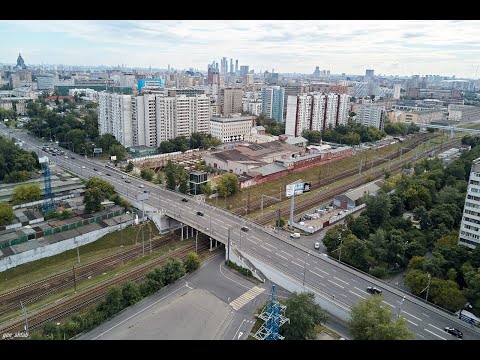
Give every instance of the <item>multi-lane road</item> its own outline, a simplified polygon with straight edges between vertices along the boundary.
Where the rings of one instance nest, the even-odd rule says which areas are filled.
[[[188,202],[181,201],[185,195],[166,190],[137,178],[128,176],[129,183],[125,183],[124,173],[101,165],[97,162],[66,151],[67,158],[60,156],[53,157],[41,151],[42,143],[25,133],[16,132],[15,137],[24,141],[29,149],[38,151],[40,156],[47,155],[60,166],[87,178],[98,176],[98,172],[102,172],[102,178],[113,184],[117,192],[128,199],[134,199],[137,194],[142,193],[145,189],[149,191],[150,197],[145,203],[162,211],[169,216],[195,228],[227,245],[229,232],[231,245],[241,252],[248,254],[305,285],[308,289],[329,297],[341,307],[349,308],[357,304],[359,300],[372,296],[365,291],[368,286],[374,286],[383,290],[384,305],[389,306],[396,317],[401,316],[407,320],[410,329],[417,339],[446,340],[457,339],[443,330],[447,326],[458,328],[464,333],[463,340],[480,339],[480,329],[474,328],[450,314],[390,285],[338,262],[315,250],[301,245],[282,234],[272,232],[228,212],[190,198]],[[0,134],[7,135],[7,130],[1,129]],[[241,226],[247,226],[249,231],[242,231]],[[197,215],[200,210],[204,215]]]

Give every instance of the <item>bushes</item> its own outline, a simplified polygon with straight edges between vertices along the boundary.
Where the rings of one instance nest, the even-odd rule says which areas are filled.
[[[249,277],[253,277],[252,272],[248,269],[242,267],[236,264],[229,260],[226,264],[231,268],[238,271],[239,272],[243,275]]]

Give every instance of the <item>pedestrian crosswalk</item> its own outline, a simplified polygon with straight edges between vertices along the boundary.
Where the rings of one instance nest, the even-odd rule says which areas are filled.
[[[265,289],[255,286],[234,300],[229,304],[233,309],[238,311],[241,308],[256,297],[265,291]]]

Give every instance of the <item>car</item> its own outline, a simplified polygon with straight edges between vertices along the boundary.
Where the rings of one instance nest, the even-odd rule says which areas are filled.
[[[448,333],[452,335],[458,337],[456,338],[461,338],[463,337],[463,333],[459,330],[455,328],[451,327],[445,327],[444,330]]]
[[[71,157],[72,160],[76,158],[72,156]]]
[[[132,182],[128,179],[124,181],[126,182],[124,183],[130,183]]]
[[[198,210],[196,214],[199,216],[203,216],[205,214],[203,212],[199,211]]]
[[[142,192],[147,193],[148,193],[150,192],[146,189]]]
[[[82,166],[82,169],[86,169],[86,167],[84,166]]]
[[[249,231],[249,228],[245,226],[242,226],[241,229],[242,231],[247,232]]]
[[[382,290],[375,287],[367,287],[367,289],[366,289],[368,293],[375,294],[382,294]]]
[[[52,156],[56,156],[56,154],[54,153],[52,153]]]
[[[100,176],[102,176],[104,175],[100,172],[98,172],[99,177]]]
[[[97,168],[93,168],[94,171],[98,171],[98,169]]]
[[[126,179],[127,178],[124,174],[122,177],[122,179]]]
[[[140,188],[144,188],[144,186],[145,185],[141,184],[137,186]]]
[[[111,174],[110,173],[106,173],[106,176],[111,176]]]
[[[293,238],[300,238],[300,233],[295,232],[295,233],[290,234],[290,237]]]
[[[321,243],[317,242],[314,244],[314,248],[317,250],[321,249],[320,248],[320,244]]]
[[[186,198],[182,198],[182,202],[188,202],[188,199]]]
[[[68,156],[64,156],[65,159],[68,159]]]

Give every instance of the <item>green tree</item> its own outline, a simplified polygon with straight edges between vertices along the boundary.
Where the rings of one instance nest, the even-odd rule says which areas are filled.
[[[204,195],[208,196],[212,194],[212,190],[211,183],[209,182],[206,183],[200,186],[201,193],[206,194]]]
[[[91,177],[86,183],[85,188],[88,189],[97,189],[102,193],[104,197],[102,200],[106,198],[110,198],[115,192],[114,186],[108,182],[104,180],[97,177]]]
[[[107,294],[102,307],[102,310],[106,312],[107,316],[110,317],[114,315],[120,311],[124,308],[123,304],[122,291],[119,287],[115,286],[108,290]]]
[[[188,174],[182,169],[183,170],[180,174],[179,185],[179,190],[180,192],[185,194],[189,192],[189,181]]]
[[[116,144],[111,146],[109,152],[110,156],[116,156],[116,162],[124,161],[126,159],[127,153],[127,152],[124,147],[120,144]]]
[[[12,202],[14,205],[31,202],[36,201],[40,199],[42,194],[42,191],[39,184],[29,184],[25,185],[20,185],[15,187],[12,196]]]
[[[132,161],[129,161],[125,167],[125,171],[127,172],[131,172],[134,168],[134,165]]]
[[[433,303],[453,312],[461,309],[466,302],[465,298],[457,283],[452,280],[445,280],[437,278],[431,278],[431,288],[429,293],[431,296],[431,300]]]
[[[413,294],[419,296],[424,291],[428,284],[428,275],[427,273],[417,269],[412,269],[406,274],[405,279],[405,285],[407,285],[411,290]]]
[[[101,202],[105,199],[105,195],[101,190],[100,188],[89,188],[91,189],[86,189],[84,196],[84,198],[85,210],[89,212],[94,212],[99,211],[102,209]]]
[[[134,304],[140,300],[141,296],[138,285],[132,281],[128,281],[123,285],[121,289],[122,299],[122,307],[124,308]]]
[[[166,285],[170,284],[174,282],[185,274],[185,268],[183,263],[180,259],[176,258],[169,258],[166,264],[162,267],[164,283]]]
[[[176,188],[176,167],[174,163],[170,160],[168,160],[164,170],[166,182],[166,188],[171,190],[175,190]]]
[[[282,334],[286,340],[298,340],[315,339],[316,335],[315,326],[326,323],[328,320],[328,315],[315,301],[315,295],[311,292],[303,292],[301,293],[293,292],[285,302],[286,306],[286,310],[285,314],[290,320],[290,322],[285,324],[280,328]]]
[[[190,252],[184,261],[184,266],[187,272],[191,272],[197,269],[200,265],[200,259],[196,253],[194,252]]]
[[[357,340],[412,340],[414,337],[409,330],[407,325],[407,321],[402,317],[396,320],[393,319],[393,314],[389,307],[382,307],[383,295],[376,295],[365,299],[361,299],[358,305],[352,307],[351,313],[351,317],[348,323],[350,329],[356,341]]]
[[[149,181],[153,180],[153,179],[155,175],[155,171],[149,168],[144,168],[146,169],[142,169],[140,173],[141,176],[144,180]]]
[[[371,226],[375,229],[381,225],[389,218],[391,209],[391,205],[390,198],[387,194],[380,193],[377,196],[367,195],[364,196],[364,201],[366,205],[365,215],[369,218]]]
[[[0,202],[0,226],[10,224],[15,217],[15,215],[13,211],[11,206],[4,202]]]
[[[227,173],[223,175],[222,175],[217,182],[217,190],[220,196],[225,197],[225,198],[229,196],[234,195],[239,189],[238,179],[236,174],[231,173]]]

